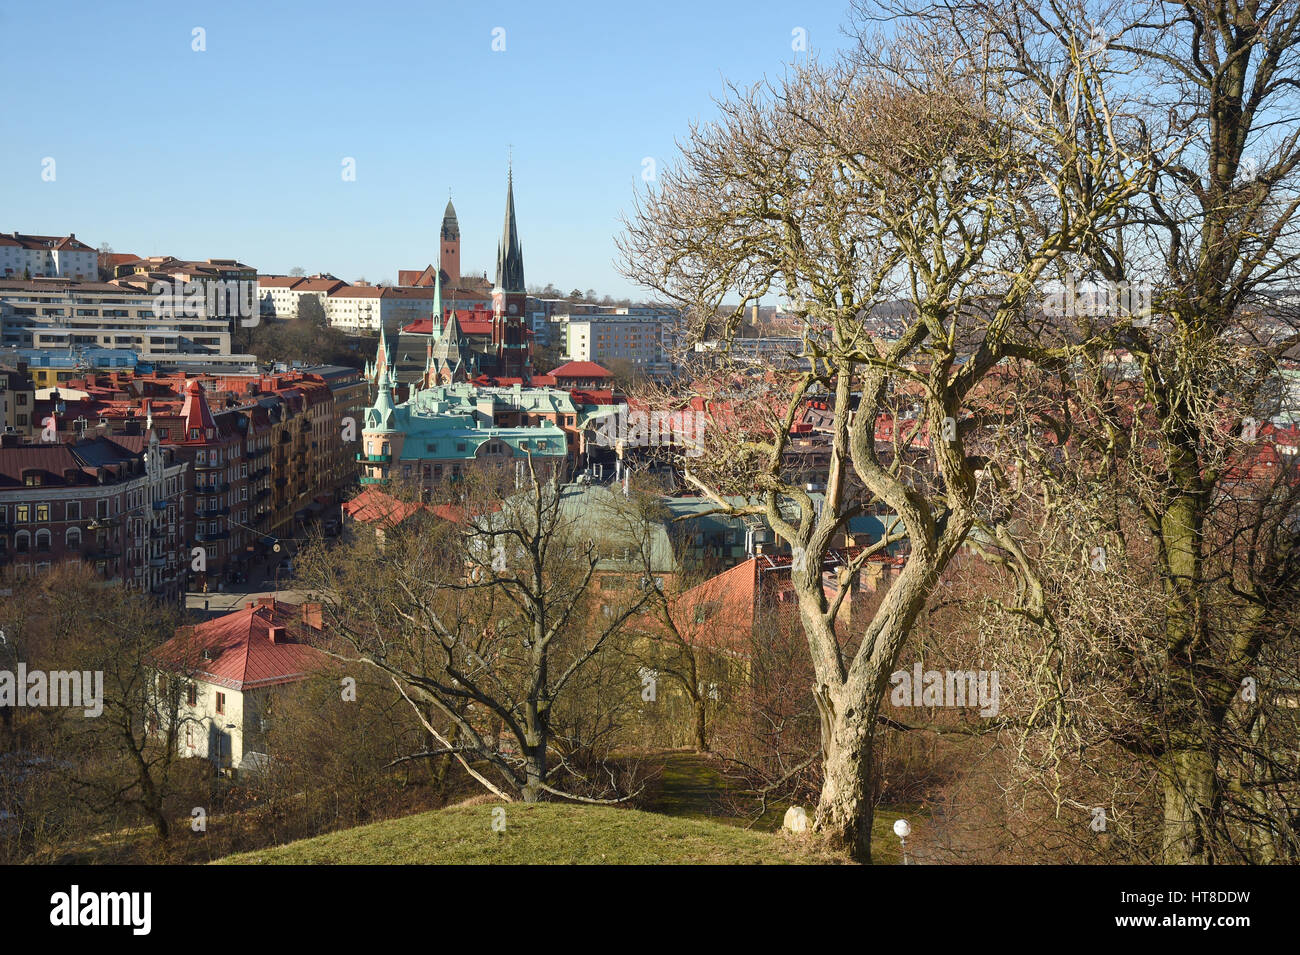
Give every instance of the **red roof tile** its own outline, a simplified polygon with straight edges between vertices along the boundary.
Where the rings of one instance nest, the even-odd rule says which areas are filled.
[[[194,678],[238,691],[296,681],[332,665],[332,659],[306,642],[312,630],[303,621],[302,606],[272,600],[268,604],[232,612],[193,627],[185,627],[155,652],[155,660],[164,668],[184,671]]]

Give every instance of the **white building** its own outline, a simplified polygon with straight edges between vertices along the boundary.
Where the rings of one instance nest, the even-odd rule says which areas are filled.
[[[377,332],[381,327],[392,330],[432,316],[435,306],[435,288],[356,285],[342,287],[329,293],[323,302],[330,325],[351,333]]]
[[[320,604],[292,605],[266,596],[240,609],[192,627],[182,627],[174,637],[156,650],[160,690],[168,679],[180,681],[177,744],[180,756],[206,758],[222,770],[261,769],[267,764],[267,735],[273,716],[275,691],[329,667],[331,659],[308,644],[322,626]]]
[[[555,320],[563,330],[567,356],[573,361],[592,362],[608,367],[611,362],[629,361],[635,371],[652,375],[670,374],[674,366],[672,352],[676,341],[678,318],[677,313],[646,308],[620,308],[609,314],[560,316]]]
[[[65,237],[30,235],[13,232],[0,235],[0,278],[53,277],[86,280],[98,280],[98,255],[95,250],[71,234]]]
[[[306,277],[263,275],[258,277],[261,317],[268,319],[292,320],[297,318],[302,297],[308,295],[316,297],[324,308],[326,298],[331,294],[348,287],[347,283],[332,276],[320,275]]]

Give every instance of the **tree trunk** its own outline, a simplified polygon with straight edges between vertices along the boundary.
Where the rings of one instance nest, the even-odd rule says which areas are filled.
[[[815,830],[826,834],[835,846],[845,851],[856,861],[866,864],[871,863],[871,840],[874,810],[872,786],[872,751],[874,714],[862,713],[851,708],[842,711],[827,691],[823,690],[816,697],[822,724],[823,783],[814,823]]]
[[[1170,749],[1163,757],[1160,764],[1164,810],[1162,844],[1162,863],[1167,864],[1183,864],[1206,865],[1213,861],[1209,848],[1214,816],[1217,809],[1216,776],[1211,755],[1202,747]]]
[[[530,750],[525,757],[525,771],[526,781],[520,792],[521,800],[526,803],[540,802],[542,791],[540,787],[543,780],[544,771],[542,759],[538,757],[534,751]]]
[[[694,721],[693,733],[694,737],[694,748],[697,753],[705,754],[710,751],[706,733],[706,710],[705,699],[697,694],[693,699]]]

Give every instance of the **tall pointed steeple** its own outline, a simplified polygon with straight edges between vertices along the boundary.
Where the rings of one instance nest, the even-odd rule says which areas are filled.
[[[440,335],[443,322],[443,313],[441,287],[441,267],[436,271],[435,282],[435,290],[434,301],[432,309],[432,336],[435,338]]]
[[[508,173],[508,182],[506,206],[502,238],[499,244],[495,290],[507,292],[524,292],[525,288],[522,252],[517,233],[513,192],[513,175],[511,167]]]
[[[376,377],[376,384],[380,383],[379,379],[384,375],[390,363],[390,358],[384,326],[381,321],[379,332],[379,336],[376,357],[374,365],[373,373]]]

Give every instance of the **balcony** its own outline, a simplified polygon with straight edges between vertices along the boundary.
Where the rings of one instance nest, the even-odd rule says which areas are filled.
[[[364,485],[381,484],[386,483],[386,479],[381,477],[368,477],[364,476],[359,479],[360,484]]]
[[[225,493],[229,490],[229,483],[221,483],[216,485],[196,486],[194,490],[196,494],[203,495],[215,495]]]
[[[392,458],[392,454],[370,454],[356,453],[355,458],[358,462],[385,464],[391,463]]]
[[[154,511],[166,511],[168,504],[167,500],[156,500],[152,502],[151,506]]]
[[[197,533],[193,536],[195,541],[201,543],[205,543],[228,539],[231,534],[227,529],[222,531]]]
[[[221,507],[211,507],[200,510],[196,510],[195,517],[209,519],[221,516],[227,516],[230,512],[230,506],[223,506]]]

